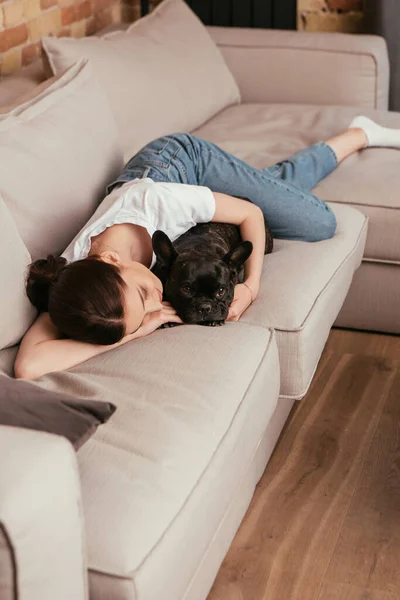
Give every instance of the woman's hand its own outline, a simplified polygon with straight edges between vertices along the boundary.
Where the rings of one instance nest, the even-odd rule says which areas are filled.
[[[161,310],[147,314],[138,330],[134,333],[126,336],[121,340],[120,344],[128,342],[132,340],[147,336],[152,333],[162,325],[169,322],[182,324],[183,322],[171,305],[167,302],[163,302]]]
[[[251,290],[247,285],[241,284],[236,284],[234,292],[234,298],[231,304],[229,309],[227,321],[238,321],[241,316],[248,307],[252,302],[254,298]]]

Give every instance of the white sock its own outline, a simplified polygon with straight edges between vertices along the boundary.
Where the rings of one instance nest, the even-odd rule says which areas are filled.
[[[368,147],[383,147],[400,148],[400,129],[392,129],[381,126],[365,116],[359,116],[354,118],[348,128],[361,128],[366,135],[368,141],[367,144]]]

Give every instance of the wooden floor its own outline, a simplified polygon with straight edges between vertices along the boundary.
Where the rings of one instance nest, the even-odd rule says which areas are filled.
[[[294,408],[273,455],[258,486],[250,507],[216,579],[208,600],[400,600],[400,337],[339,330],[333,330],[309,392]]]

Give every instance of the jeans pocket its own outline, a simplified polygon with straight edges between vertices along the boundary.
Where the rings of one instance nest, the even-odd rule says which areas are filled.
[[[129,181],[136,179],[141,179],[149,177],[150,167],[135,167],[133,168],[125,168],[121,175],[115,180],[107,186],[106,191],[109,195],[116,185],[121,185]]]
[[[150,167],[143,166],[131,168],[124,170],[120,177],[119,176],[119,180],[129,181],[138,178],[138,179],[142,179],[148,177],[148,174],[150,170]]]
[[[159,165],[156,165],[149,168],[148,174],[146,176],[151,179],[155,182],[175,182],[174,178],[170,176],[170,168],[166,168]]]

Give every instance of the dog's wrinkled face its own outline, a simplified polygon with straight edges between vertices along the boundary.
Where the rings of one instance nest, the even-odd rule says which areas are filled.
[[[194,324],[221,324],[227,319],[229,307],[233,299],[235,286],[238,282],[238,276],[242,266],[252,252],[252,246],[250,242],[243,242],[221,258],[210,256],[191,256],[187,253],[178,254],[167,236],[161,232],[157,232],[157,236],[153,240],[153,245],[157,258],[157,263],[162,267],[165,298],[170,302],[184,322]]]
[[[233,299],[235,282],[237,282],[237,276],[222,259],[211,262],[202,259],[196,260],[182,260],[178,258],[172,266],[165,288],[166,296],[184,322],[189,323],[198,323],[212,321],[224,321],[227,317],[229,307]]]

